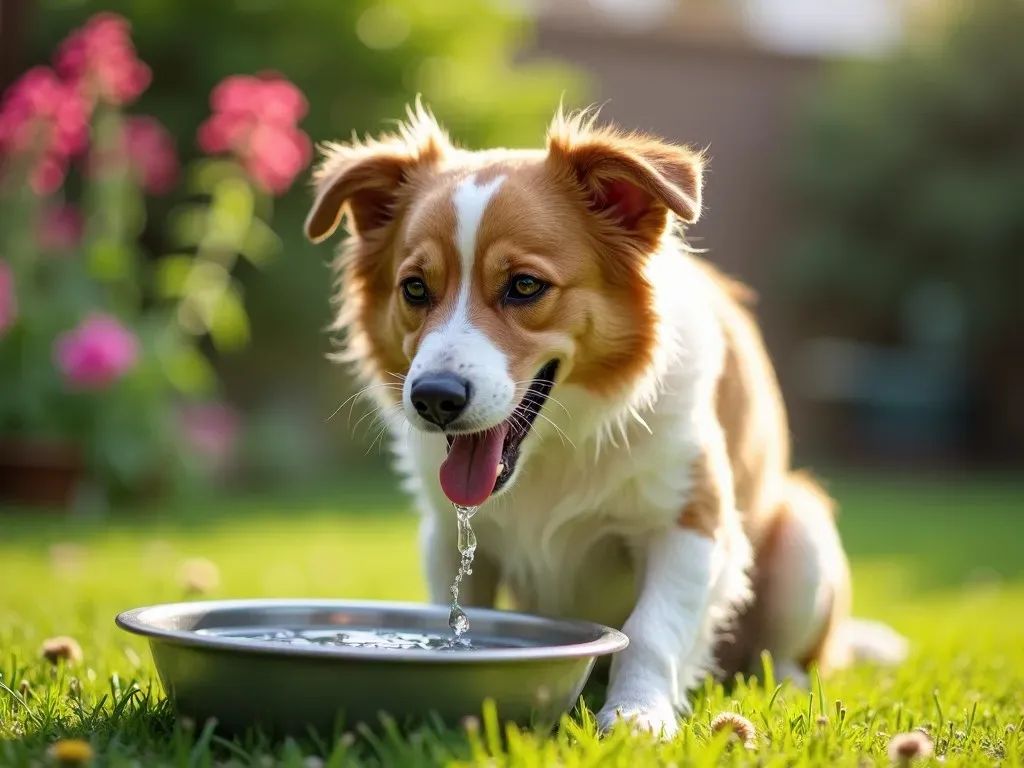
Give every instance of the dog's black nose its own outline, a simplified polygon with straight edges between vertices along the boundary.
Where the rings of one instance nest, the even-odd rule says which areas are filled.
[[[450,373],[423,374],[412,383],[410,393],[411,400],[418,413],[427,421],[442,428],[454,421],[465,409],[469,401],[470,393],[469,381]]]

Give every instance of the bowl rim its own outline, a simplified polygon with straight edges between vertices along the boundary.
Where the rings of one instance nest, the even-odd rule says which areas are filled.
[[[471,620],[497,620],[546,625],[555,630],[575,630],[593,635],[595,639],[571,644],[470,650],[435,653],[419,650],[369,648],[352,646],[294,645],[252,642],[247,640],[158,627],[144,620],[147,613],[159,611],[166,615],[189,615],[199,610],[208,611],[271,608],[291,608],[325,610],[365,610],[431,613],[449,610],[446,606],[400,601],[333,599],[253,598],[249,599],[204,600],[147,605],[121,612],[115,618],[115,624],[124,631],[146,637],[152,642],[158,640],[195,648],[236,652],[244,654],[325,660],[372,661],[457,664],[505,661],[537,661],[597,657],[622,651],[629,643],[628,637],[620,631],[597,623],[572,619],[558,619],[520,612],[463,606]]]

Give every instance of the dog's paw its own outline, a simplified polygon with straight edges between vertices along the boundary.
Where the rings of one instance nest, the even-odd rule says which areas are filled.
[[[802,666],[795,662],[791,661],[782,660],[775,663],[775,675],[778,680],[788,680],[796,688],[802,691],[809,691],[811,688],[810,676]]]
[[[597,723],[600,733],[607,733],[620,721],[624,722],[635,735],[653,735],[668,741],[674,738],[679,729],[679,721],[674,708],[667,702],[652,704],[636,702],[622,703],[609,702],[596,714]]]

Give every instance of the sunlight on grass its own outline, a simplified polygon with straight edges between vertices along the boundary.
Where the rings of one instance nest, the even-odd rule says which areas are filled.
[[[741,764],[759,759],[763,765],[837,765],[884,764],[891,734],[926,727],[947,765],[1020,764],[1022,752],[1018,739],[1024,707],[1024,574],[1016,543],[1017,511],[1024,508],[1024,489],[977,493],[969,486],[911,488],[847,481],[832,488],[843,503],[842,528],[854,556],[857,614],[889,621],[913,640],[913,658],[903,669],[882,672],[863,666],[826,679],[811,692],[761,687],[755,679],[726,689],[709,683],[695,701],[695,713],[674,744],[658,745],[620,733],[599,742],[588,711],[577,712],[553,737],[517,731],[500,737],[487,717],[467,733],[427,731],[376,738],[337,734],[307,743],[226,742],[199,724],[177,723],[164,700],[145,643],[114,628],[115,613],[138,605],[191,598],[182,564],[198,558],[213,564],[215,576],[205,597],[321,597],[423,600],[414,519],[399,501],[362,505],[359,514],[345,514],[326,503],[235,503],[212,514],[162,515],[96,524],[29,515],[4,516],[0,556],[0,718],[0,766],[45,764],[47,750],[57,738],[85,737],[104,765],[263,765],[264,756],[299,768],[312,755],[331,765],[588,765]],[[724,710],[742,713],[758,728],[756,751],[750,754],[723,734],[711,735],[710,719]],[[38,655],[43,640],[62,634],[80,642],[85,661],[56,669]]]

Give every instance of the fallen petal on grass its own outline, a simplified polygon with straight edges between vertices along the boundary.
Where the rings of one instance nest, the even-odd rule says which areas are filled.
[[[178,580],[184,591],[194,594],[206,594],[216,589],[220,583],[220,572],[216,564],[206,558],[192,558],[183,562],[179,568],[178,575]]]
[[[81,766],[89,764],[93,760],[94,751],[88,742],[80,739],[67,739],[55,742],[48,750],[49,756],[58,764],[64,766]]]
[[[81,662],[83,658],[83,653],[80,644],[73,638],[66,636],[58,636],[44,641],[40,651],[41,655],[51,663],[55,665],[62,661],[69,664],[73,664]]]
[[[56,573],[67,576],[77,575],[83,570],[86,557],[86,549],[80,545],[69,543],[58,543],[51,546],[49,551],[51,566]]]
[[[342,747],[347,749],[352,747],[356,742],[356,737],[354,733],[350,732],[344,732],[339,739],[339,743]]]
[[[730,730],[746,749],[751,750],[756,748],[757,731],[752,722],[739,714],[730,712],[722,712],[711,721],[710,727],[713,735],[723,730]]]
[[[888,756],[892,762],[903,765],[909,765],[914,759],[925,759],[931,756],[935,750],[930,736],[918,730],[912,732],[897,734],[891,738],[888,748]]]

